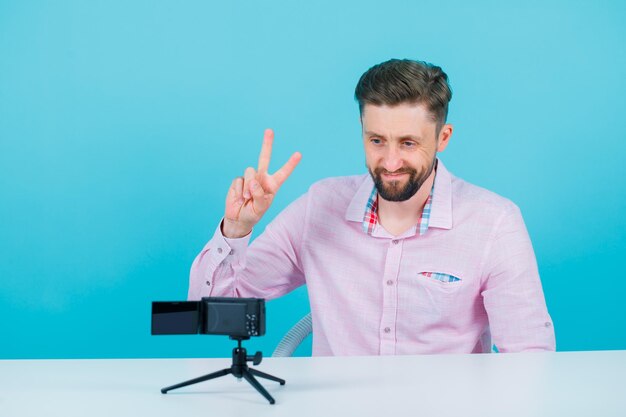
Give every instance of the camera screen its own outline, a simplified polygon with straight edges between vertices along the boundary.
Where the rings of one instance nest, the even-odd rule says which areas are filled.
[[[152,309],[152,334],[197,334],[199,323],[199,302],[153,302]]]
[[[241,335],[247,334],[246,325],[246,317],[247,305],[240,303],[207,303],[207,326],[206,330],[210,334]]]

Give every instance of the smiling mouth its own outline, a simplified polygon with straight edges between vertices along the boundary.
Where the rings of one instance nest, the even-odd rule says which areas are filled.
[[[404,176],[408,175],[408,173],[398,173],[394,174],[388,173],[384,173],[381,175],[385,178],[395,180],[403,177]]]

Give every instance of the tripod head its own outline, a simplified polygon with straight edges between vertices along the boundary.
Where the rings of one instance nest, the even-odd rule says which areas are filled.
[[[238,346],[232,350],[233,366],[247,366],[245,362],[251,362],[255,365],[259,365],[262,361],[263,356],[261,351],[257,351],[253,356],[248,356],[246,349],[242,347],[242,341],[250,339],[247,337],[232,337],[231,335],[230,339],[237,340]],[[240,378],[241,376],[234,375]]]

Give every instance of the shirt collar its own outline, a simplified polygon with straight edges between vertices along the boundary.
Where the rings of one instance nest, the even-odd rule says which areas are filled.
[[[432,194],[431,210],[428,227],[447,229],[452,229],[452,200],[451,189],[452,175],[447,170],[441,160],[438,159],[437,169]],[[347,209],[345,217],[347,221],[363,222],[364,215],[368,202],[373,191],[374,185],[371,175],[367,174],[358,188]]]

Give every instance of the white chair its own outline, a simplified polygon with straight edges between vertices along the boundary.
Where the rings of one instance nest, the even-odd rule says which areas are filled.
[[[288,357],[292,356],[296,349],[302,342],[312,331],[312,326],[311,313],[309,313],[298,321],[285,335],[279,343],[272,354],[272,357]]]

